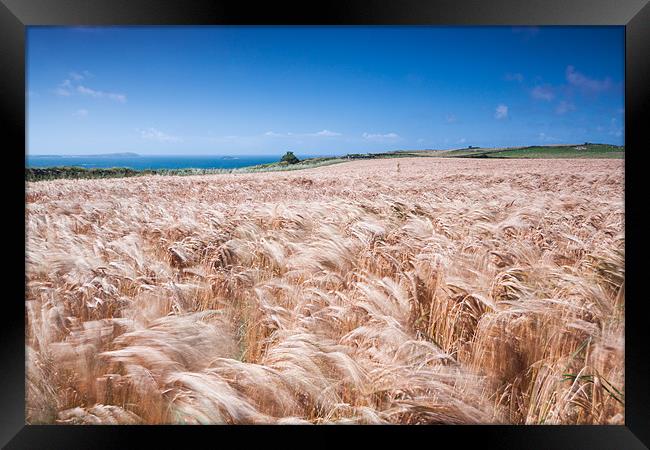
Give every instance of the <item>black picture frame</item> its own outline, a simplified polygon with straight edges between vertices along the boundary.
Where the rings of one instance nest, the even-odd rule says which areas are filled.
[[[269,441],[286,433],[300,432],[307,440],[279,440],[280,446],[295,443],[311,446],[320,437],[339,442],[341,432],[372,440],[423,438],[432,445],[450,440],[456,446],[473,442],[487,448],[540,448],[637,449],[650,447],[650,397],[648,387],[650,372],[645,344],[648,340],[647,316],[643,312],[642,280],[644,251],[648,244],[642,228],[644,167],[642,161],[649,110],[650,50],[650,7],[647,0],[567,0],[523,1],[511,0],[388,1],[364,0],[292,4],[273,2],[254,4],[229,0],[0,0],[0,96],[5,163],[11,170],[4,170],[4,209],[10,218],[11,234],[6,234],[2,261],[11,271],[4,280],[12,289],[4,297],[0,381],[2,411],[0,415],[0,443],[8,448],[131,448],[141,437],[151,444],[157,439],[164,447],[198,445],[198,435],[218,433],[212,445],[225,445],[224,435],[246,444],[254,437]],[[24,274],[24,266],[16,263],[26,253],[22,242],[13,236],[25,231],[24,171],[25,127],[25,31],[29,25],[178,25],[183,24],[376,25],[625,25],[626,57],[625,102],[625,191],[627,291],[625,348],[626,390],[625,426],[469,426],[405,427],[396,426],[356,427],[235,426],[231,427],[113,426],[92,426],[74,427],[25,425],[25,322],[19,319],[25,312],[18,281]]]

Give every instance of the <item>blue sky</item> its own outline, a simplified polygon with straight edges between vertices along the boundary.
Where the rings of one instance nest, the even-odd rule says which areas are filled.
[[[399,149],[448,148],[594,142],[624,144],[624,27],[205,27],[29,27],[27,33],[27,153],[32,154],[77,154],[135,152],[142,154],[280,154],[289,149],[299,154],[335,154]]]

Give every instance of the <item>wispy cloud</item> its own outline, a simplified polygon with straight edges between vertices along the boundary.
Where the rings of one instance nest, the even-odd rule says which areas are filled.
[[[87,78],[91,78],[92,77],[92,73],[87,70],[80,71],[82,72],[73,71],[69,73],[69,78],[75,81],[80,81]]]
[[[122,103],[126,102],[126,95],[119,93],[106,92],[92,89],[82,85],[78,85],[76,89],[78,93],[95,98],[105,98]]]
[[[73,113],[73,116],[80,117],[87,117],[89,113],[89,111],[85,109],[79,109]]]
[[[568,101],[562,100],[564,101],[560,101],[555,110],[556,114],[562,115],[567,113],[576,109],[574,104]]]
[[[611,89],[613,86],[611,79],[607,78],[600,80],[590,78],[576,70],[574,66],[569,65],[566,70],[566,78],[569,84],[578,88],[587,93],[599,93]]]
[[[315,137],[316,136],[330,137],[341,136],[341,133],[335,132],[328,130],[324,129],[324,130],[314,133]]]
[[[362,135],[363,138],[367,140],[373,140],[377,141],[384,140],[392,140],[399,139],[399,135],[393,132],[388,133],[384,134],[376,134],[364,132]]]
[[[73,87],[71,81],[68,79],[66,79],[56,87],[53,92],[57,95],[60,96],[71,96]]]
[[[127,98],[125,94],[119,93],[101,91],[82,85],[80,82],[92,76],[90,72],[86,70],[79,72],[70,72],[69,77],[59,84],[53,91],[55,95],[67,97],[72,95],[75,93],[95,98],[103,98],[122,103],[126,102]]]
[[[64,89],[60,87],[56,87],[53,92],[57,95],[60,96],[70,96],[71,94],[72,93],[68,90]]]
[[[70,72],[69,75],[73,80],[78,81],[85,79],[83,78],[85,77],[81,74],[76,72]]]
[[[551,101],[555,96],[554,89],[549,85],[542,85],[536,86],[531,90],[531,95],[534,99],[546,101]]]
[[[494,117],[499,120],[504,119],[508,117],[509,110],[508,106],[503,104],[500,104],[496,107],[495,111],[495,115]]]
[[[342,134],[337,132],[332,131],[325,129],[317,132],[307,133],[294,133],[292,132],[280,133],[272,131],[268,131],[264,133],[264,136],[271,137],[333,137],[342,136]]]
[[[446,123],[456,123],[457,121],[458,120],[456,115],[454,114],[447,114],[445,118]]]
[[[610,129],[608,133],[610,135],[616,136],[617,137],[621,137],[623,134],[623,128],[619,123],[618,119],[614,117],[612,117],[610,121]]]
[[[166,143],[181,142],[182,140],[181,138],[167,134],[153,127],[145,129],[137,129],[143,139],[151,140]]]
[[[515,81],[521,84],[524,80],[524,76],[520,73],[506,73],[504,77],[506,81]]]
[[[555,141],[557,141],[558,140],[554,137],[550,136],[543,132],[540,132],[538,135],[538,139],[544,142]]]

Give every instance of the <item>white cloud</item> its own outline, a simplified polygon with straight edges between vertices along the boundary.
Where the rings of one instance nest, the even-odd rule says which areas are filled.
[[[458,120],[456,115],[454,114],[448,114],[445,119],[447,123],[456,123],[457,121]]]
[[[71,95],[72,85],[69,79],[65,79],[58,87],[54,89],[54,93],[57,95],[62,96],[69,96]]]
[[[70,96],[71,94],[71,92],[70,91],[60,87],[56,87],[58,88],[54,89],[54,93],[59,96]]]
[[[538,139],[545,142],[553,141],[557,141],[558,140],[554,137],[550,136],[543,132],[540,132],[538,135]]]
[[[96,98],[105,98],[122,103],[126,102],[127,98],[125,94],[109,92],[99,91],[80,84],[81,81],[93,75],[89,72],[85,70],[81,73],[77,72],[70,72],[69,74],[70,78],[66,79],[53,90],[54,94],[61,96],[71,96],[75,91],[79,94]]]
[[[69,74],[72,79],[76,81],[79,81],[84,79],[84,75],[80,74],[76,72],[70,72]]]
[[[169,135],[161,131],[154,128],[148,128],[146,129],[139,129],[140,134],[143,139],[152,140],[165,143],[180,142],[183,140],[178,137]]]
[[[520,73],[506,73],[504,78],[508,81],[516,81],[521,84],[524,80],[524,76]]]
[[[77,91],[82,94],[87,95],[94,97],[99,97],[103,96],[103,93],[99,91],[96,91],[81,85],[77,87]]]
[[[88,110],[84,109],[80,109],[73,113],[74,116],[81,117],[87,117],[89,113]]]
[[[333,137],[340,136],[343,134],[325,129],[322,130],[317,132],[309,133],[294,133],[290,132],[284,133],[279,133],[272,131],[267,131],[263,136],[274,137]]]
[[[618,120],[617,118],[613,117],[612,117],[610,121],[610,129],[608,133],[609,135],[613,135],[614,136],[619,137],[623,135],[623,127],[619,125]]]
[[[556,109],[556,113],[561,115],[574,110],[576,109],[574,104],[568,101],[563,100],[557,105]]]
[[[584,91],[590,93],[598,93],[609,89],[614,86],[609,78],[602,80],[592,79],[575,70],[574,66],[569,65],[566,70],[566,80],[572,85],[579,88]]]
[[[399,135],[393,132],[384,134],[375,134],[364,132],[362,135],[363,138],[369,140],[391,140],[398,139]]]
[[[495,118],[501,120],[499,119],[504,119],[508,117],[508,112],[509,110],[507,105],[501,104],[496,107],[495,112]]]
[[[531,90],[531,96],[535,99],[547,101],[551,101],[555,96],[554,92],[552,87],[548,85],[542,86],[537,86]]]
[[[328,137],[341,136],[341,133],[330,131],[325,129],[316,133],[315,132],[315,136],[323,136]]]
[[[107,98],[111,100],[123,103],[126,102],[126,95],[117,93],[105,92],[96,90],[80,85],[77,88],[77,92],[84,95],[90,96],[94,98]]]

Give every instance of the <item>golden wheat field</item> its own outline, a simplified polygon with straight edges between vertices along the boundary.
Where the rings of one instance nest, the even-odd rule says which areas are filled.
[[[70,424],[240,424],[244,423],[465,424],[624,424],[624,176],[622,160],[489,160],[407,158],[352,162],[302,171],[179,177],[154,176],[107,180],[61,180],[26,184],[26,272],[27,422]]]

